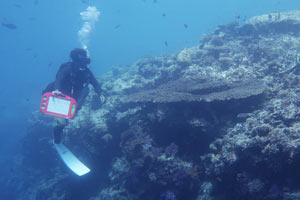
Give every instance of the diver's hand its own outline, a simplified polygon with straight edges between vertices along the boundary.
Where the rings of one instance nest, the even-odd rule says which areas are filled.
[[[101,107],[105,102],[105,96],[103,95],[97,95],[99,94],[95,95],[92,97],[91,108],[92,110],[96,110],[101,108]]]
[[[104,95],[100,95],[100,100],[102,104],[104,104],[106,100],[105,96]]]
[[[56,91],[52,91],[52,94],[57,94],[55,95],[60,94],[61,94],[63,93],[58,90],[54,90]]]

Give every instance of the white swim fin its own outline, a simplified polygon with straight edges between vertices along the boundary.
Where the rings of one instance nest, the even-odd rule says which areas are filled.
[[[54,144],[55,147],[61,158],[68,167],[75,173],[79,176],[81,176],[90,172],[90,169],[83,164],[67,147],[60,143],[61,144]]]

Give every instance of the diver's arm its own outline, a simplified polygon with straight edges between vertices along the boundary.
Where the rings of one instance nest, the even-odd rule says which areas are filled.
[[[54,90],[56,90],[60,91],[64,83],[63,82],[64,79],[66,75],[70,73],[70,66],[66,65],[68,64],[62,64],[60,68],[56,75],[56,78],[54,86]]]
[[[89,77],[89,81],[93,86],[96,92],[99,96],[103,94],[101,94],[102,92],[102,91],[101,87],[99,83],[94,76],[90,70],[88,68]]]
[[[103,94],[103,90],[102,92],[101,86],[97,80],[95,78],[91,71],[88,68],[89,78],[89,84],[90,82],[93,86],[97,94],[99,101],[100,99],[100,104],[98,105],[103,105],[105,103],[106,99],[104,95]]]

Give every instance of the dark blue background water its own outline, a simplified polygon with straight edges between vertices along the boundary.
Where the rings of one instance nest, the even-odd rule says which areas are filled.
[[[31,112],[38,110],[41,92],[48,83],[54,79],[57,70],[61,63],[68,61],[69,53],[73,48],[80,46],[77,35],[83,23],[79,13],[85,10],[90,5],[96,7],[102,13],[90,37],[89,49],[92,61],[91,68],[97,77],[108,71],[114,66],[124,66],[132,64],[141,57],[163,55],[173,53],[185,47],[193,46],[199,43],[201,34],[213,31],[217,25],[237,20],[234,16],[241,15],[240,22],[252,16],[275,11],[281,11],[299,8],[297,0],[228,0],[224,1],[218,0],[157,0],[157,4],[150,0],[85,0],[89,3],[83,3],[79,0],[37,0],[17,1],[11,0],[7,1],[1,0],[0,5],[0,23],[15,24],[18,28],[13,30],[0,26],[0,56],[1,60],[0,75],[0,154],[2,159],[14,152],[18,140],[26,133],[27,121],[30,117]],[[167,40],[168,47],[164,44]]]

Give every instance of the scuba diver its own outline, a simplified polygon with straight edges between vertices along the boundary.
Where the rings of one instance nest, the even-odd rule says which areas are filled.
[[[63,63],[56,75],[56,80],[47,86],[43,93],[50,92],[58,94],[62,93],[71,97],[75,99],[77,103],[77,110],[80,109],[85,99],[89,92],[88,84],[91,84],[94,88],[97,95],[93,99],[97,100],[96,104],[101,105],[105,102],[105,98],[102,93],[101,87],[88,67],[90,63],[90,58],[88,58],[86,50],[78,48],[76,48],[70,52],[71,62]],[[67,119],[56,118],[56,124],[53,131],[54,133],[54,143],[59,144],[61,141],[61,136],[64,128],[67,124]]]

